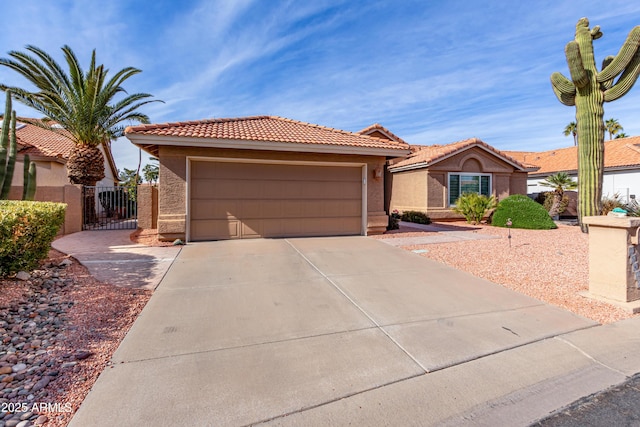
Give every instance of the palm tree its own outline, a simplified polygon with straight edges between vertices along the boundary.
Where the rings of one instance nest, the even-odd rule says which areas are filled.
[[[96,65],[96,53],[93,49],[89,69],[84,72],[71,48],[65,45],[62,50],[69,69],[68,73],[49,55],[39,48],[30,45],[25,48],[30,53],[14,51],[9,52],[10,59],[0,58],[0,64],[16,71],[36,87],[37,91],[32,92],[15,87],[0,86],[3,91],[11,90],[14,98],[44,115],[44,120],[25,121],[58,133],[72,140],[75,145],[70,154],[67,164],[68,176],[71,183],[92,186],[105,177],[103,156],[99,148],[102,143],[106,150],[111,140],[123,135],[125,122],[149,123],[149,117],[137,110],[144,105],[159,100],[149,100],[152,95],[144,93],[127,94],[122,84],[126,80],[142,71],[132,67],[123,68],[108,79],[109,70],[102,65]],[[120,94],[125,94],[119,101],[114,98]]]
[[[615,135],[619,132],[623,130],[623,128],[619,123],[617,119],[609,118],[611,119],[606,120],[605,123],[605,128],[609,134],[610,138],[610,140],[613,139],[613,135]]]
[[[623,132],[617,134],[616,135],[615,139],[625,138],[629,137],[629,135]]]
[[[577,187],[577,182],[575,181],[564,172],[559,172],[550,176],[549,176],[544,180],[539,182],[540,185],[547,187],[553,188],[554,198],[549,214],[552,217],[559,215],[560,206],[564,197],[564,191],[578,188]]]
[[[569,136],[570,134],[573,135],[574,142],[574,146],[577,145],[577,123],[572,121],[565,128],[563,132],[564,136]]]

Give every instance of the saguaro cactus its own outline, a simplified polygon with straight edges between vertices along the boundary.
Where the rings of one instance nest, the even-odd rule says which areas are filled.
[[[589,29],[589,22],[587,18],[581,18],[576,25],[575,40],[570,41],[564,49],[571,77],[571,81],[559,72],[554,72],[551,76],[551,81],[554,92],[561,103],[568,106],[575,106],[578,142],[578,212],[580,225],[584,233],[588,230],[582,222],[583,216],[599,215],[602,208],[602,187],[604,163],[604,103],[616,100],[626,94],[635,83],[640,72],[640,25],[633,28],[617,55],[607,57],[603,60],[602,69],[598,72],[595,62],[593,46],[593,40],[600,38],[602,34],[599,25]]]
[[[0,199],[7,199],[11,187],[14,171],[17,152],[16,131],[16,112],[11,110],[11,94],[7,90],[6,95],[5,115],[4,113],[2,128],[0,134]],[[25,154],[24,164],[23,200],[33,200],[35,194],[36,178],[36,170],[35,163],[30,162],[29,156]]]

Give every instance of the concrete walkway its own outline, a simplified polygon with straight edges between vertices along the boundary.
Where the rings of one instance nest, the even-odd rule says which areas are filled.
[[[105,230],[103,231],[84,231],[64,236],[54,241],[51,246],[57,250],[74,257],[89,270],[92,275],[101,281],[119,286],[137,288],[155,289],[163,278],[172,262],[180,251],[181,247],[151,247],[133,243],[129,237],[134,230]]]
[[[400,221],[399,225],[404,229],[411,228],[432,233],[424,236],[404,237],[391,237],[394,235],[388,235],[388,237],[379,239],[380,241],[393,246],[401,246],[420,245],[455,242],[459,241],[472,240],[494,239],[499,237],[490,235],[476,233],[472,227],[461,227],[440,223],[434,223],[425,225]]]
[[[365,237],[348,237],[206,242],[185,246],[141,314],[71,422],[69,427],[128,425],[368,425],[526,425],[579,398],[620,383],[640,370],[640,318],[601,327],[583,318],[425,258]]]

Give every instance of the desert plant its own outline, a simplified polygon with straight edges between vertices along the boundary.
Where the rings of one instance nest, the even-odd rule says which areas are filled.
[[[540,193],[536,199],[536,202],[540,203],[548,212],[553,208],[554,202],[556,198],[555,192],[550,191]],[[569,203],[569,199],[565,194],[563,197],[557,209],[557,214],[559,215],[563,213],[566,209]]]
[[[492,226],[506,227],[508,219],[511,219],[512,228],[531,229],[555,229],[557,227],[543,206],[526,196],[522,195],[512,195],[499,202],[493,214],[492,221]]]
[[[593,41],[602,36],[599,25],[590,30],[588,18],[581,18],[576,25],[575,39],[566,44],[565,53],[570,72],[571,80],[556,71],[551,76],[551,80],[553,91],[561,103],[568,106],[575,106],[576,112],[578,147],[578,216],[582,231],[587,233],[588,227],[581,222],[584,216],[599,215],[602,208],[601,204],[604,161],[604,103],[616,100],[628,93],[638,77],[640,66],[640,26],[633,27],[617,56],[608,56],[603,60],[601,72],[597,69],[594,57]]]
[[[453,211],[464,216],[467,222],[473,224],[479,224],[486,215],[487,215],[488,211],[496,207],[497,203],[494,196],[490,197],[476,193],[464,193],[456,200],[454,208],[452,206]]]
[[[37,267],[39,261],[45,259],[48,254],[51,243],[64,222],[66,205],[61,203],[4,200],[0,200],[0,277],[9,275],[21,270],[29,271]]]
[[[616,208],[621,208],[626,210],[626,206],[623,202],[619,193],[616,193],[611,196],[607,195],[603,197],[602,202],[602,215],[606,215],[610,212]]]
[[[7,199],[10,191],[14,173],[17,152],[16,131],[16,113],[12,110],[11,93],[7,90],[6,97],[5,113],[3,117],[2,128],[0,134],[0,199]],[[25,154],[24,159],[23,190],[22,200],[33,200],[35,194],[36,178],[36,168],[34,163],[30,162],[29,156]]]
[[[549,176],[544,180],[539,182],[540,185],[547,187],[553,188],[553,196],[552,203],[548,210],[550,216],[555,217],[561,213],[561,206],[565,198],[564,193],[565,190],[572,190],[578,187],[576,182],[564,172],[560,172]],[[568,204],[568,198],[564,207],[566,210],[566,204]]]
[[[402,221],[415,223],[422,224],[431,224],[431,219],[426,213],[418,211],[406,211],[401,214],[400,218]]]
[[[634,198],[626,204],[624,208],[627,212],[629,216],[636,217],[640,217],[640,205]]]

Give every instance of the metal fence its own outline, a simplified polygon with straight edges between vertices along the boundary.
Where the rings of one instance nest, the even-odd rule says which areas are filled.
[[[82,193],[83,230],[102,230],[137,229],[137,189],[120,186],[111,187],[93,186],[83,186]]]

